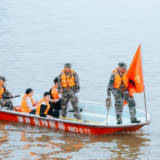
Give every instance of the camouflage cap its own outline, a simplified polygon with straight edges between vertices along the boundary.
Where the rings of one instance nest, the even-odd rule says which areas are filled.
[[[0,80],[5,81],[6,81],[6,80],[5,76],[0,76]]]
[[[71,67],[71,63],[66,63],[65,62],[64,67]]]
[[[118,68],[119,67],[126,69],[127,67],[126,63],[122,62],[119,62],[118,64]]]

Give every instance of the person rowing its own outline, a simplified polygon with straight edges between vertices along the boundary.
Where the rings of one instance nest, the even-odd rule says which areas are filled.
[[[5,76],[0,76],[0,106],[2,107],[6,107],[8,111],[9,110],[13,110],[13,104],[11,100],[11,98],[12,98],[16,97],[12,95],[6,88],[5,84],[6,80]]]

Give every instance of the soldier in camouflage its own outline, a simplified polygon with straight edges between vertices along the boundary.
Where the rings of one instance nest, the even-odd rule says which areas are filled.
[[[7,90],[6,89],[4,86],[5,86],[5,82],[6,80],[4,76],[0,76],[0,106],[3,107],[7,107],[8,110],[13,110],[13,104],[11,100],[9,99],[13,97],[11,93]]]
[[[74,110],[74,117],[78,119],[80,119],[80,116],[78,106],[78,101],[79,103],[78,97],[78,93],[80,89],[79,78],[76,72],[71,69],[71,65],[70,63],[66,63],[64,66],[64,71],[63,69],[60,75],[59,74],[58,83],[58,88],[59,96],[61,99],[61,106],[62,110],[61,113],[63,117],[66,117],[67,113],[67,106],[70,99],[70,101]]]
[[[117,124],[122,124],[122,114],[124,103],[124,99],[128,104],[131,120],[131,123],[140,123],[140,121],[136,119],[136,104],[134,98],[129,95],[129,91],[126,87],[125,82],[124,82],[122,77],[123,77],[125,73],[126,76],[126,69],[127,67],[125,63],[124,62],[120,62],[118,65],[118,68],[116,70],[116,74],[114,71],[111,75],[108,86],[107,91],[107,101],[110,97],[111,99],[111,91],[114,96],[115,100],[115,106],[116,114]],[[121,84],[117,84],[119,85],[119,88],[114,87],[115,85],[115,77],[117,73],[121,78]]]

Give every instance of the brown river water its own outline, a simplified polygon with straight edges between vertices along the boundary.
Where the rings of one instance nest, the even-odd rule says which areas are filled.
[[[49,90],[53,83],[53,79],[60,74],[65,62],[71,62],[74,70],[78,73],[80,78],[81,90],[79,96],[79,100],[87,100],[101,103],[105,103],[107,84],[112,71],[117,67],[118,62],[123,61],[129,66],[139,43],[142,43],[144,76],[146,92],[148,113],[151,115],[152,121],[150,125],[144,127],[137,132],[131,133],[118,133],[107,135],[95,136],[78,134],[34,126],[24,125],[12,122],[0,121],[0,160],[23,160],[64,159],[96,159],[123,160],[127,159],[132,160],[138,159],[145,160],[160,160],[160,108],[159,101],[160,77],[159,73],[160,55],[160,8],[160,1],[156,0],[151,1],[149,0],[115,0],[111,1],[107,0],[80,0],[75,1],[73,0],[50,0],[46,1],[42,0],[0,0],[0,75],[5,75],[7,79],[7,89],[14,94],[21,94],[29,87],[34,88],[34,93],[42,95],[44,92]],[[135,97],[137,108],[144,110],[144,99],[143,94],[136,94]]]

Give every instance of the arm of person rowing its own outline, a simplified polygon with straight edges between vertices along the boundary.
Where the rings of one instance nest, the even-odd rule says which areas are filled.
[[[8,96],[12,96],[12,95],[6,88],[4,94],[6,94]]]

